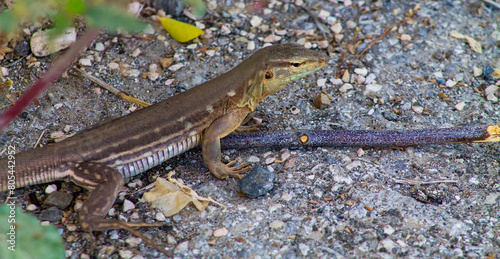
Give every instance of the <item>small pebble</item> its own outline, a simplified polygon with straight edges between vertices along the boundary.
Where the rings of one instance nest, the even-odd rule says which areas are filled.
[[[253,155],[251,156],[247,159],[247,162],[252,163],[259,163],[260,161],[260,159],[256,156]]]
[[[453,87],[458,83],[455,81],[451,80],[447,80],[445,84],[447,87]]]
[[[181,63],[177,63],[177,64],[172,65],[169,67],[167,68],[171,71],[174,72],[178,70],[184,66],[185,65]]]
[[[368,74],[368,70],[365,68],[358,68],[354,69],[354,71],[355,73],[364,77]]]
[[[95,50],[98,51],[104,51],[105,47],[103,43],[99,42],[95,44]]]
[[[178,245],[177,246],[174,250],[174,253],[182,253],[182,254],[186,252],[188,250],[189,246],[189,241],[185,241],[183,242]]]
[[[274,163],[275,162],[275,158],[273,157],[268,157],[267,159],[266,157],[265,164],[267,164],[268,165]]]
[[[384,229],[384,233],[390,235],[394,233],[395,231],[393,227],[389,225],[385,225],[387,226],[384,226],[383,231]]]
[[[119,65],[118,63],[112,62],[110,64],[109,62],[107,66],[111,69],[114,70],[118,70],[120,66]]]
[[[331,101],[328,95],[324,94],[325,93],[321,93],[316,97],[314,98],[313,103],[314,106],[319,109],[324,109],[331,105]]]
[[[414,112],[418,114],[422,114],[424,109],[422,106],[414,105],[411,107]]]
[[[321,9],[318,15],[318,18],[320,18],[324,20],[328,18],[331,14],[328,11],[322,10]]]
[[[473,75],[476,77],[478,77],[482,75],[483,74],[483,70],[482,69],[475,66],[473,68]]]
[[[131,259],[133,255],[133,252],[129,250],[123,249],[122,249],[118,250],[118,251],[120,258],[127,259]]]
[[[458,111],[462,111],[463,110],[465,106],[465,102],[462,101],[462,102],[457,103],[455,106],[455,107]]]
[[[366,77],[365,83],[368,84],[370,84],[374,82],[375,82],[376,76],[375,74],[371,73]]]
[[[270,227],[273,229],[278,229],[282,227],[283,227],[284,223],[283,221],[279,220],[275,220],[270,223]]]
[[[92,63],[90,59],[88,58],[81,58],[83,59],[79,59],[79,64],[83,66],[92,66]]]
[[[226,236],[229,232],[227,228],[223,227],[223,228],[218,229],[214,231],[213,236],[215,237],[219,237]]]
[[[322,78],[317,80],[317,85],[320,87],[324,87],[326,84],[327,79],[326,78]]]
[[[254,50],[256,47],[255,42],[253,41],[248,41],[247,44],[247,50]]]
[[[262,18],[258,16],[254,16],[250,19],[250,23],[252,27],[256,27],[260,26],[262,22]]]
[[[131,200],[125,199],[123,205],[123,209],[122,207],[123,212],[127,212],[135,208],[135,204],[130,201]]]
[[[337,23],[333,25],[330,28],[335,34],[339,34],[342,30],[342,25],[339,23]]]
[[[346,70],[343,75],[342,77],[342,81],[348,83],[350,83],[350,72],[349,74],[348,70]]]
[[[308,255],[310,249],[309,246],[303,243],[300,243],[298,247],[302,255],[303,257],[304,255],[304,257]]]
[[[156,212],[155,219],[158,221],[166,221],[166,217],[165,216],[162,212],[158,212],[157,214]]]
[[[142,241],[142,239],[137,237],[129,237],[124,241],[132,247],[137,247]]]
[[[131,55],[133,57],[137,57],[143,52],[138,48],[134,50]]]
[[[343,83],[342,79],[338,78],[332,78],[334,79],[330,79],[330,81],[333,85],[337,86],[343,84]]]
[[[382,85],[378,84],[367,84],[365,88],[364,95],[366,95],[373,92],[378,92],[382,89]]]
[[[408,42],[412,40],[411,36],[407,34],[402,34],[401,36],[401,40],[404,41]]]
[[[260,166],[256,166],[256,167],[238,182],[239,192],[249,198],[255,198],[264,195],[270,191],[274,186],[274,181],[276,177],[274,174],[267,169]]]
[[[267,36],[263,39],[263,42],[270,43],[277,42],[281,40],[281,37],[273,34],[271,34]]]
[[[57,185],[53,184],[51,184],[47,186],[45,190],[46,195],[47,194],[50,194],[56,191],[57,191]]]
[[[33,211],[39,208],[37,206],[33,204],[29,204],[26,208],[27,211]]]
[[[339,89],[340,92],[344,93],[352,89],[353,89],[353,88],[352,84],[346,83],[347,84],[343,84]]]

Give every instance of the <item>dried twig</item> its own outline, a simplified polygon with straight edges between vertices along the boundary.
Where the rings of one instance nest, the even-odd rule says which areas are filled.
[[[143,101],[133,97],[127,95],[123,93],[119,90],[99,79],[87,73],[83,70],[79,68],[75,68],[76,70],[80,72],[80,74],[84,76],[90,80],[95,83],[114,94],[123,99],[130,102],[135,103],[143,107],[146,107],[151,105],[150,103]]]

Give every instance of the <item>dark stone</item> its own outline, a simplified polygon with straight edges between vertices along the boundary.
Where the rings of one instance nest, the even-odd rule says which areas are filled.
[[[256,166],[255,168],[242,179],[238,183],[239,192],[245,196],[249,198],[255,198],[263,195],[267,193],[272,189],[274,185],[273,183],[276,177],[275,175],[265,168],[260,166]]]
[[[60,221],[63,215],[62,211],[58,209],[55,207],[51,207],[47,209],[42,211],[39,216],[39,219],[42,221],[46,221],[55,222]]]
[[[31,50],[30,51],[30,46],[28,41],[23,41],[19,42],[14,49],[14,54],[19,57],[23,57],[29,55]]]
[[[43,204],[43,208],[53,207],[53,206],[59,209],[64,210],[71,204],[73,197],[69,194],[65,192],[57,191],[50,194],[49,195],[45,200]]]

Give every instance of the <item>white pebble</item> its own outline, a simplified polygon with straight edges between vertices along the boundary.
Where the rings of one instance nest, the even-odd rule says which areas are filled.
[[[140,75],[140,71],[136,69],[132,69],[130,70],[129,71],[129,77],[138,77]]]
[[[258,16],[254,16],[250,19],[250,23],[252,27],[256,27],[260,26],[262,22],[262,18]]]
[[[370,84],[374,82],[375,82],[376,76],[375,74],[371,73],[366,77],[365,83],[368,84]]]
[[[47,186],[45,190],[46,195],[47,194],[50,194],[56,191],[57,191],[57,186],[55,184],[51,184]]]
[[[247,159],[247,162],[252,163],[259,163],[260,161],[260,159],[256,156],[253,155],[251,156]]]
[[[112,63],[108,63],[108,67],[113,70],[115,70],[119,69],[119,64],[114,62],[110,62]]]
[[[148,74],[148,78],[152,81],[156,81],[159,77],[159,74],[156,72],[149,72]]]
[[[247,50],[255,50],[256,46],[254,41],[248,41],[247,44]]]
[[[275,220],[270,223],[270,227],[274,229],[278,229],[282,227],[283,227],[284,223],[283,221],[279,220]]]
[[[134,50],[131,55],[133,57],[137,57],[142,53],[140,49],[138,48]]]
[[[95,50],[98,51],[103,51],[105,48],[104,44],[100,42],[99,42],[95,44]]]
[[[334,79],[330,79],[330,81],[333,85],[337,86],[343,84],[343,83],[342,79],[338,78],[332,78]]]
[[[83,66],[91,66],[92,64],[91,60],[88,58],[81,58],[83,59],[79,59],[79,64]]]
[[[227,228],[223,227],[223,228],[218,229],[214,231],[213,236],[215,237],[219,237],[226,236],[228,233],[229,232]]]
[[[447,80],[445,84],[447,87],[453,87],[458,83],[455,81],[451,80]]]
[[[372,92],[377,92],[381,90],[382,89],[382,85],[378,84],[369,84],[367,85],[366,86],[364,94],[365,94],[365,95]]]
[[[352,89],[353,89],[353,88],[352,84],[346,83],[347,84],[343,84],[339,89],[340,92],[344,93]]]
[[[317,85],[320,87],[324,87],[326,84],[327,79],[326,78],[322,78],[317,80]]]
[[[465,102],[462,101],[462,102],[457,103],[455,106],[455,107],[458,111],[462,111],[463,110],[465,106]]]
[[[142,241],[142,239],[137,237],[129,237],[124,241],[132,247],[137,247]]]
[[[125,199],[123,205],[123,209],[122,207],[123,212],[127,212],[135,208],[135,204],[130,201],[131,200]]]
[[[327,11],[323,10],[320,10],[319,14],[318,15],[319,18],[323,19],[327,19],[331,14]]]
[[[482,75],[483,74],[483,70],[482,69],[475,66],[473,68],[473,75],[476,77],[478,77]]]
[[[368,73],[368,70],[365,68],[358,68],[354,69],[354,72],[357,74],[365,77]]]
[[[27,211],[33,211],[37,209],[38,207],[37,206],[33,204],[29,204],[26,208]]]
[[[339,34],[342,30],[342,25],[339,23],[337,23],[333,25],[329,28],[336,34]]]
[[[414,112],[418,114],[422,114],[424,109],[423,107],[416,105],[414,105],[411,107]]]
[[[408,42],[412,40],[410,39],[412,39],[410,35],[406,34],[402,34],[401,36],[401,40],[404,41]]]
[[[178,70],[184,66],[182,63],[178,63],[173,65],[172,65],[169,67],[167,68],[171,71],[174,72]]]
[[[268,43],[277,42],[281,40],[281,37],[273,34],[271,34],[267,36],[263,39],[263,43],[264,42]]]

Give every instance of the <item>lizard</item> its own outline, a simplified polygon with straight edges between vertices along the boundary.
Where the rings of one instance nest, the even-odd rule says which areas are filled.
[[[91,191],[89,196],[84,202],[78,217],[82,229],[88,232],[115,229],[125,229],[139,236],[158,249],[152,241],[146,239],[132,228],[140,226],[160,226],[154,223],[127,223],[105,217],[113,205],[120,189],[127,179],[144,172],[196,146],[201,145],[203,161],[213,175],[220,179],[226,179],[230,177],[241,178],[243,174],[251,169],[247,163],[236,164],[234,160],[226,164],[221,161],[220,139],[237,129],[248,114],[254,111],[258,103],[267,96],[285,88],[288,84],[325,66],[329,60],[326,54],[294,44],[283,44],[265,47],[259,50],[228,72],[160,102],[97,126],[90,127],[62,141],[15,154],[15,160],[0,159],[0,191],[12,191],[17,188],[60,180],[72,182]]]

